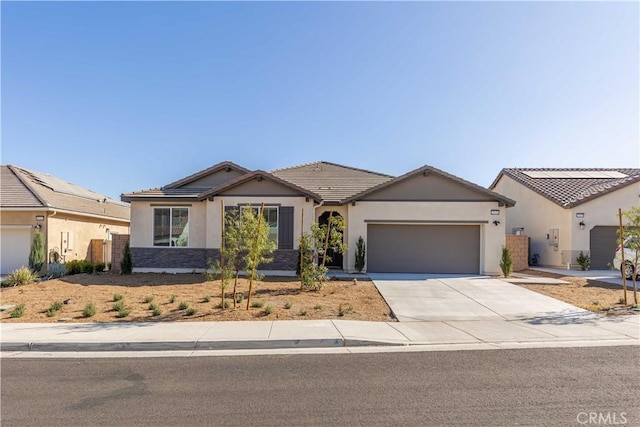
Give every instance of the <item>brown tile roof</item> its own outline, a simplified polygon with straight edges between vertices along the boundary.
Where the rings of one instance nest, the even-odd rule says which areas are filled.
[[[597,169],[575,168],[504,168],[489,188],[493,188],[504,174],[564,208],[571,208],[626,186],[640,181],[640,169],[630,168],[601,168]]]
[[[127,204],[44,173],[29,170],[11,165],[1,165],[2,171],[0,186],[0,208],[30,208],[57,209],[75,212],[79,214],[89,214],[125,220],[130,220],[130,206]]]
[[[292,167],[275,170],[271,174],[321,196],[325,202],[336,203],[348,198],[363,191],[392,179],[392,176],[324,161],[320,161]]]
[[[359,199],[366,195],[370,194],[394,184],[400,181],[405,180],[417,175],[424,174],[432,174],[447,178],[460,184],[474,191],[482,194],[501,203],[508,207],[512,207],[516,202],[502,195],[470,182],[456,176],[452,175],[432,166],[426,165],[398,177],[392,179],[378,185],[365,190],[341,201],[343,203],[348,203]]]
[[[199,200],[203,200],[209,197],[214,196],[248,181],[258,178],[260,179],[264,177],[299,192],[304,195],[311,198],[317,202],[321,201],[320,195],[299,186],[288,181],[284,180],[273,174],[262,170],[258,170],[246,174],[224,183],[216,187],[203,192],[198,197]]]

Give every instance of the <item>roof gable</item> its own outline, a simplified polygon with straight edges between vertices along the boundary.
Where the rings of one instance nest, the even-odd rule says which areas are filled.
[[[165,189],[182,188],[214,188],[224,183],[250,172],[249,170],[230,161],[225,161],[215,165],[179,180],[164,186]]]
[[[217,196],[235,196],[258,197],[275,197],[300,196],[309,197],[320,203],[321,197],[317,194],[283,180],[266,171],[257,170],[253,172],[246,174],[212,189],[203,192],[198,195],[198,200],[203,200],[210,197]]]
[[[272,174],[293,184],[320,195],[325,202],[335,203],[359,193],[369,188],[390,180],[392,176],[362,169],[355,168],[325,161],[320,161],[292,167],[275,170]]]
[[[628,168],[588,169],[584,168],[504,168],[489,188],[495,188],[502,177],[506,176],[564,208],[571,208],[637,182],[640,182],[640,169]]]
[[[342,202],[346,203],[357,200],[372,201],[496,201],[502,205],[511,206],[515,205],[514,201],[499,194],[430,166],[424,166],[406,174],[364,191]]]
[[[120,219],[128,221],[130,216],[130,206],[126,204],[96,192],[65,181],[57,177],[40,172],[29,170],[12,165],[2,166],[2,208],[21,208],[40,207],[70,211],[80,214],[88,214]]]

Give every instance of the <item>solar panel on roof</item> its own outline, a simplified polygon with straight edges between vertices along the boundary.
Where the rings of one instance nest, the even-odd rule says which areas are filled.
[[[519,171],[530,178],[539,179],[617,179],[629,176],[618,171],[608,170],[604,171],[592,170],[578,170],[574,171]]]

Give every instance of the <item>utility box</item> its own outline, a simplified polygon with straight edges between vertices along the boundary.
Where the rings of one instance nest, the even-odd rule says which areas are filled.
[[[73,237],[72,233],[67,231],[63,231],[62,233],[61,231],[61,250],[62,254],[65,254],[69,252],[73,251],[73,244],[72,237]]]

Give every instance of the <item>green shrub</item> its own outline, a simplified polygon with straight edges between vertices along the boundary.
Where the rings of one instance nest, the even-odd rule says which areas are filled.
[[[106,264],[103,262],[99,262],[94,264],[94,271],[97,272],[101,272],[105,271],[106,267]]]
[[[121,261],[121,273],[126,275],[132,273],[132,257],[130,249],[129,242],[126,242],[123,251],[123,257]]]
[[[153,311],[154,310],[155,310],[160,307],[155,303],[150,303],[148,307],[148,309]]]
[[[316,304],[314,307],[315,310],[320,310],[324,307],[320,304]]]
[[[50,308],[46,310],[45,313],[47,317],[54,317],[57,313],[57,311]]]
[[[228,309],[229,308],[231,303],[230,302],[229,300],[225,300],[224,302],[224,306],[223,307],[222,303],[218,304],[217,307],[218,308],[222,309],[224,307],[224,309]]]
[[[152,295],[148,296],[145,296],[144,301],[144,303],[149,303],[153,302],[155,297]]]
[[[203,298],[203,302],[207,303],[211,301],[211,296],[209,295],[205,295]]]
[[[120,310],[119,310],[116,316],[118,318],[122,318],[127,317],[130,313],[130,311],[125,307],[124,307]]]
[[[582,271],[585,271],[589,269],[590,265],[590,257],[588,254],[584,254],[582,250],[580,252],[576,259],[577,263],[579,264]]]
[[[502,246],[502,252],[501,259],[499,264],[504,277],[509,277],[513,270],[513,266],[512,259],[510,251],[506,246]]]
[[[115,302],[112,307],[112,311],[120,312],[121,311],[127,308],[123,300],[118,300],[120,301]]]
[[[353,307],[348,303],[344,303],[339,305],[338,314],[340,317],[344,316],[344,315],[352,312],[353,311]]]
[[[290,302],[286,302],[284,306],[285,309],[289,309],[291,308],[293,304]]]
[[[33,283],[38,281],[38,277],[37,273],[26,267],[20,267],[9,274],[2,282],[3,286],[10,286],[25,285]]]
[[[174,303],[176,299],[176,295],[171,295],[169,301],[169,303]]]
[[[47,268],[46,275],[49,278],[57,278],[65,276],[67,274],[67,270],[66,265],[58,263],[50,263]]]
[[[185,313],[188,316],[192,316],[196,314],[197,313],[197,309],[195,308],[188,308]]]
[[[86,260],[72,260],[65,263],[66,269],[68,275],[73,275],[83,273],[91,274],[95,272],[95,267],[90,261]]]
[[[154,316],[158,316],[162,314],[162,311],[160,307],[154,304],[151,304],[155,306],[152,310],[152,315]]]
[[[239,292],[236,296],[236,303],[239,304],[244,300],[244,294],[240,293]]]
[[[356,244],[356,248],[355,267],[358,272],[362,272],[365,265],[366,253],[366,248],[365,243],[361,235],[359,237]]]
[[[114,294],[113,297],[113,302],[116,302],[122,300],[124,298],[122,294]]]
[[[26,308],[24,304],[21,304],[17,306],[10,312],[10,317],[13,318],[18,318],[22,317],[25,313],[26,312]]]
[[[307,309],[303,308],[301,308],[300,311],[300,315],[302,316],[306,316],[308,312],[307,313]]]
[[[91,302],[85,306],[85,307],[82,312],[83,317],[87,318],[90,317],[94,316],[97,312],[96,306]]]
[[[178,308],[181,310],[185,310],[189,308],[189,306],[188,302],[184,301],[181,301]]]
[[[64,303],[60,301],[56,301],[51,304],[50,309],[57,311],[61,310],[63,308],[64,304]]]
[[[45,262],[46,255],[45,252],[45,241],[44,234],[37,230],[33,237],[31,248],[28,260],[29,266],[33,271],[40,272]]]
[[[263,302],[259,301],[255,301],[251,303],[251,307],[256,308],[262,308],[264,304]]]
[[[270,305],[269,305],[264,308],[264,313],[267,315],[269,315],[273,313],[274,309],[274,307]]]

